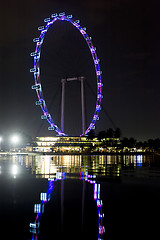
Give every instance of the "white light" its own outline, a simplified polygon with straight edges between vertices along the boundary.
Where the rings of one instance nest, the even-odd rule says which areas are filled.
[[[13,174],[14,179],[16,179],[16,176],[18,172],[18,167],[15,165],[13,165],[11,171],[12,176]]]
[[[18,166],[14,165],[12,167],[12,172],[15,176],[17,173],[17,167]]]
[[[20,138],[19,140],[19,136],[15,135],[11,137],[11,142],[15,144],[19,142]]]
[[[34,213],[41,213],[41,204],[35,204],[34,207]]]
[[[41,201],[47,201],[47,193],[41,193],[40,198]]]

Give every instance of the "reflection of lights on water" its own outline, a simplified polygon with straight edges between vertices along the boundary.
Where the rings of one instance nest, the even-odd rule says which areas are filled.
[[[107,157],[107,165],[110,165],[112,163],[111,156],[109,154]]]
[[[40,198],[41,201],[45,201],[46,203],[47,199],[47,193],[41,193]]]
[[[11,170],[14,177],[15,179],[18,172],[18,167],[15,165],[13,165],[12,168],[12,170]]]
[[[109,156],[99,156],[101,157],[95,156],[90,156],[88,157],[80,155],[81,156],[75,155],[61,155],[57,156],[53,155],[48,155],[43,156],[38,155],[34,156],[24,156],[20,158],[18,155],[18,158],[14,157],[12,158],[14,159],[13,164],[16,164],[25,165],[28,170],[28,168],[32,170],[32,174],[40,175],[44,178],[49,178],[51,174],[55,174],[60,171],[68,173],[78,173],[81,171],[85,172],[88,167],[93,173],[94,174],[98,174],[105,175],[107,170],[108,165],[107,162],[107,158],[109,161],[109,165],[115,165],[114,161],[114,157],[110,158]]]
[[[100,184],[98,184],[94,181],[92,179],[96,177],[93,175],[87,175],[85,179],[88,182],[92,184],[93,184],[94,196],[93,196],[95,201],[97,202],[98,216],[98,230],[99,228],[98,235],[98,240],[102,240],[103,234],[105,233],[105,229],[103,225],[103,219],[104,215],[102,211],[103,202],[102,201],[100,198]]]
[[[59,172],[56,173],[56,178],[57,180],[61,180],[65,178],[65,173]]]
[[[53,164],[52,157],[50,156],[36,156],[35,161],[36,159],[35,164],[35,173],[37,174],[41,174],[48,178],[48,175],[53,174],[55,174],[57,172],[58,168],[54,163]]]
[[[142,155],[137,155],[136,159],[137,161],[137,165],[138,167],[142,167],[142,159],[143,159]]]
[[[47,202],[50,201],[50,195],[54,188],[54,182],[60,180],[65,179],[65,173],[59,172],[57,172],[56,177],[57,178],[49,178],[48,181],[48,189],[47,193],[41,193],[40,197],[41,203],[42,204],[35,204],[34,207],[34,213],[37,213],[36,218],[34,223],[30,223],[30,232],[33,233],[32,238],[32,240],[37,240],[37,234],[39,233],[39,229],[41,217],[44,212],[44,207]],[[103,225],[103,221],[104,215],[102,211],[103,202],[102,201],[100,198],[100,184],[97,184],[96,181],[96,176],[94,175],[83,174],[83,172],[81,172],[80,175],[80,180],[84,180],[92,184],[93,184],[94,198],[94,199],[96,202],[98,213],[98,240],[102,240],[103,236],[104,232],[105,234],[105,229]]]
[[[94,200],[97,199],[101,198],[100,197],[100,184],[96,184],[95,182],[94,187]]]
[[[41,213],[41,204],[35,204],[34,207],[34,213]]]

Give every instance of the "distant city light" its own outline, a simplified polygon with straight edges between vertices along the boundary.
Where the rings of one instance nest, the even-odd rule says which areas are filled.
[[[14,135],[11,137],[11,141],[13,144],[17,144],[20,140],[19,136],[18,135]]]

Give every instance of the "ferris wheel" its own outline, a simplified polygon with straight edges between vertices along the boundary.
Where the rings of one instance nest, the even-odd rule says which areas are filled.
[[[76,29],[78,29],[84,38],[89,48],[93,61],[94,67],[95,67],[97,86],[96,104],[94,114],[91,121],[89,125],[83,132],[80,136],[85,135],[87,135],[91,130],[95,128],[96,121],[99,120],[99,112],[101,109],[101,102],[103,97],[102,92],[102,87],[103,85],[101,80],[101,76],[102,72],[101,72],[99,64],[99,60],[96,53],[96,49],[93,45],[91,39],[88,35],[86,31],[86,28],[82,27],[81,28],[80,21],[78,20],[74,20],[72,15],[66,15],[63,11],[63,13],[56,14],[52,14],[50,18],[48,18],[44,19],[44,23],[47,25],[38,27],[40,34],[38,38],[34,38],[33,40],[36,44],[35,52],[33,52],[29,55],[34,58],[34,67],[29,71],[34,74],[34,79],[35,83],[32,87],[36,92],[38,99],[36,102],[36,105],[40,106],[43,112],[41,119],[47,120],[50,125],[47,130],[52,130],[56,132],[59,136],[66,136],[67,134],[61,129],[56,125],[51,115],[48,111],[46,103],[44,98],[43,95],[42,87],[40,79],[40,59],[41,49],[44,39],[45,35],[49,29],[49,27],[58,21],[66,21],[73,25]]]

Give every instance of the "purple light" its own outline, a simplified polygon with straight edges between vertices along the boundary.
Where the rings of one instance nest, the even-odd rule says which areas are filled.
[[[65,16],[65,12],[63,12],[58,14],[56,13],[51,15],[51,18],[47,18],[43,20],[46,24],[46,26],[42,26],[38,27],[38,30],[41,31],[39,38],[34,38],[33,40],[36,44],[36,51],[33,53],[31,53],[31,56],[34,57],[34,67],[30,71],[34,73],[35,84],[39,84],[40,82],[40,71],[39,64],[40,54],[41,48],[45,34],[47,31],[50,25],[51,25],[58,20],[60,21],[64,21],[64,20],[69,22],[77,28],[84,38],[91,52],[91,53],[95,67],[96,74],[97,78],[97,91],[98,89],[97,96],[96,107],[95,112],[93,116],[93,118],[90,124],[86,130],[85,133],[86,134],[93,128],[98,117],[99,110],[101,109],[100,107],[102,95],[101,73],[99,65],[99,59],[97,59],[96,50],[91,41],[92,38],[87,35],[85,26],[83,29],[79,24],[80,24],[80,20],[72,20],[72,15]],[[54,123],[51,117],[51,115],[49,119],[48,118],[46,119],[50,125],[49,130],[53,130],[57,132],[59,136],[65,136],[66,134],[61,131]],[[37,94],[39,100],[39,104],[37,100],[37,105],[39,105],[40,105],[43,111],[48,112],[44,100],[42,105],[40,102],[41,99],[43,99],[42,88],[36,89],[35,87]],[[53,20],[50,19],[53,18]]]
[[[97,59],[93,61],[95,62],[93,63],[98,64],[99,63]]]
[[[94,115],[93,119],[96,120],[98,117],[98,115]]]
[[[45,29],[41,31],[41,34],[43,34],[47,32],[47,29]]]
[[[83,30],[81,30],[81,32],[83,35],[87,33]]]
[[[54,182],[57,181],[61,180],[65,178],[65,173],[59,172],[56,173],[56,178],[49,178],[48,181],[48,188],[47,193],[41,193],[40,197],[41,203],[42,204],[35,204],[34,207],[34,212],[37,213],[36,218],[34,223],[30,223],[30,232],[33,232],[32,239],[37,239],[37,235],[39,232],[39,228],[42,215],[44,212],[44,207],[45,205],[50,199],[51,194],[54,189]],[[84,180],[92,184],[93,184],[94,198],[97,204],[98,216],[98,240],[102,240],[105,229],[103,225],[103,219],[104,215],[102,210],[102,206],[103,204],[101,199],[100,198],[100,184],[96,183],[96,176],[94,175],[88,175],[88,172],[85,176],[82,171],[81,173],[80,171],[80,180]],[[94,181],[92,180],[93,178],[94,180]]]
[[[96,49],[92,48],[90,49],[93,54],[95,51],[95,50]]]
[[[100,102],[100,99],[104,98],[102,97],[104,96],[100,93],[98,93],[97,97],[99,100]]]
[[[101,83],[96,84],[98,85],[98,88],[100,88],[104,85]]]

